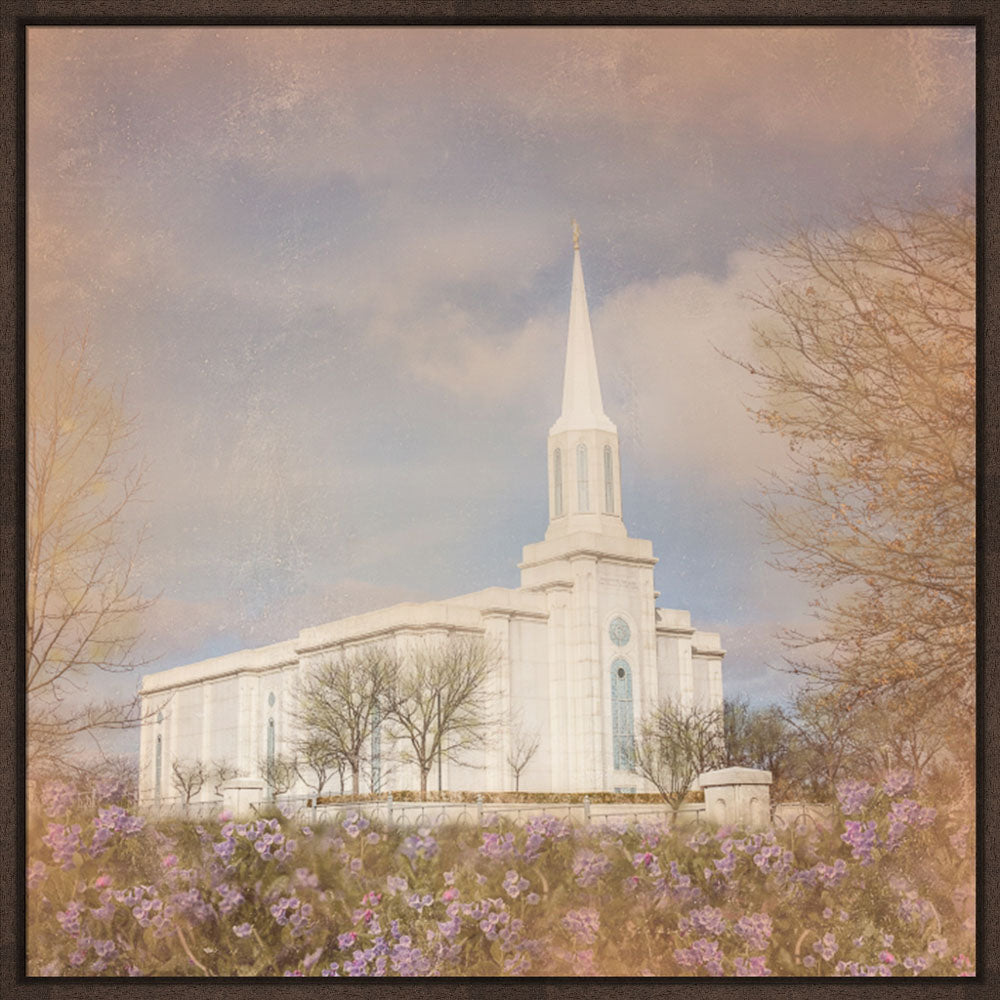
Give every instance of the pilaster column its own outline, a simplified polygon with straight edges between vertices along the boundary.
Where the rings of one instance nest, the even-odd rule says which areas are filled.
[[[569,646],[572,651],[571,668],[572,685],[574,693],[573,716],[576,723],[576,737],[571,768],[574,784],[580,790],[592,790],[599,779],[599,745],[600,702],[596,685],[600,656],[600,623],[598,614],[596,581],[597,559],[591,555],[581,555],[570,558],[574,579],[571,624],[572,633]]]
[[[493,672],[491,683],[492,704],[499,717],[499,722],[492,747],[489,740],[485,745],[487,760],[487,786],[489,790],[502,791],[512,784],[508,779],[509,767],[507,763],[511,742],[511,689],[510,636],[510,615],[497,612],[484,613],[485,641],[496,649],[497,657],[496,668]]]
[[[203,681],[202,686],[200,711],[201,715],[201,726],[200,759],[206,768],[211,765],[211,736],[213,729],[212,711],[213,707],[213,684],[209,681]],[[199,798],[204,799],[214,798],[208,781]]]

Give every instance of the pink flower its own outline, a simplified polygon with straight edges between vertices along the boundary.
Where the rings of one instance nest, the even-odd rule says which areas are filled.
[[[109,886],[111,883],[111,877],[106,874],[101,874],[94,882],[96,888],[103,888]]]
[[[221,824],[229,821],[233,819],[233,814],[228,810],[222,810],[218,816],[218,820]]]
[[[178,860],[175,854],[169,854],[162,858],[162,866],[168,869],[177,866]]]
[[[449,902],[457,898],[459,894],[457,889],[452,887],[445,890],[442,894],[442,901]]]
[[[896,960],[893,954],[887,951],[882,951],[879,956],[880,961],[886,964],[890,965],[894,964]]]

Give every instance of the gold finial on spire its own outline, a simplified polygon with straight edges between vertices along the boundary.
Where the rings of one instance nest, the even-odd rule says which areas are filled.
[[[574,251],[579,251],[580,229],[575,219],[572,220],[573,242],[573,247]]]

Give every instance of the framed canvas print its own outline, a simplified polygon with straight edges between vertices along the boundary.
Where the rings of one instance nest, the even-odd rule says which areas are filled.
[[[40,977],[968,976],[975,973],[976,427],[976,24],[367,26],[124,23],[25,25],[25,974]]]

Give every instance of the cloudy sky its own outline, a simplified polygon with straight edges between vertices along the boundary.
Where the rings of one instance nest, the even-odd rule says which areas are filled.
[[[760,286],[764,247],[793,225],[838,225],[861,205],[953,197],[974,184],[974,34],[966,28],[34,28],[28,40],[28,322],[30,331],[89,331],[102,378],[126,386],[151,470],[142,514],[150,529],[142,571],[146,591],[163,595],[147,622],[145,649],[158,669],[294,636],[300,628],[405,600],[445,598],[491,585],[517,586],[521,545],[541,539],[547,522],[545,434],[558,414],[571,274],[570,218],[580,220],[584,269],[606,409],[622,435],[624,517],[631,535],[653,539],[661,606],[690,609],[696,625],[723,633],[726,688],[764,702],[785,690],[775,629],[805,620],[810,594],[770,569],[751,503],[762,473],[783,460],[777,441],[761,435],[743,407],[751,387],[719,350],[747,355],[754,312],[743,297]]]

